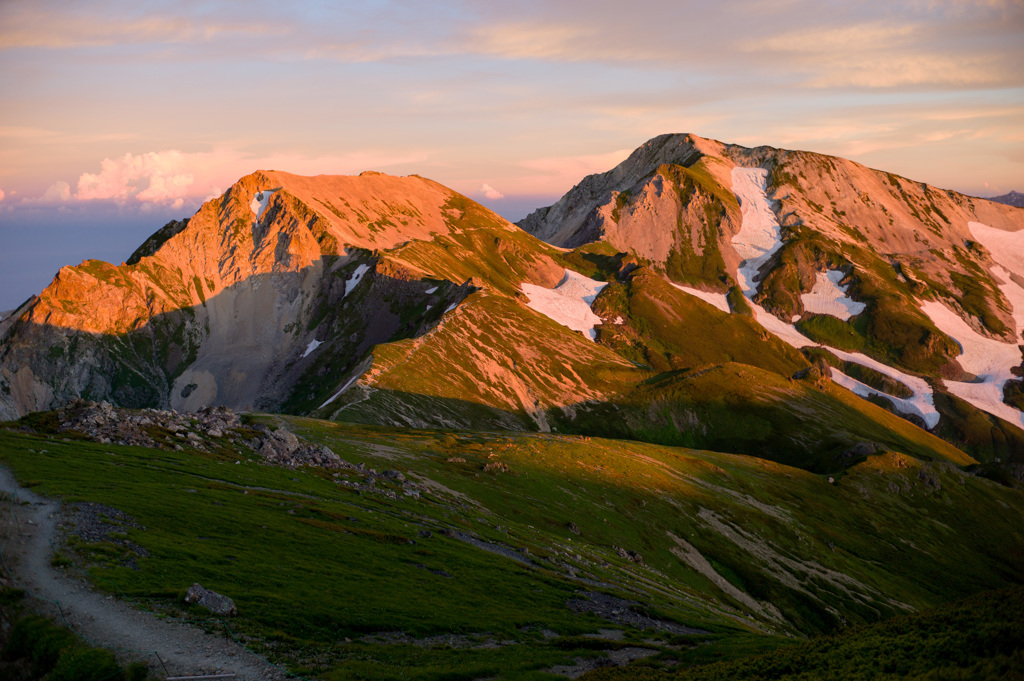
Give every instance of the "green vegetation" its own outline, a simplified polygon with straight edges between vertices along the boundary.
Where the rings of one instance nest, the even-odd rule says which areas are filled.
[[[134,663],[125,668],[121,667],[111,652],[89,646],[69,629],[56,625],[47,618],[26,613],[22,602],[23,592],[5,586],[0,592],[0,676],[11,681],[35,681],[43,679],[50,681],[145,681],[148,675],[145,664]]]
[[[620,210],[627,205],[631,196],[631,190],[624,190],[616,194],[615,201],[615,206],[612,212],[612,217],[613,221],[618,222],[620,219]]]
[[[626,282],[610,285],[595,302],[593,310],[605,319],[624,318],[621,325],[606,324],[601,331],[600,341],[630,360],[644,364],[657,372],[670,371],[733,362],[739,362],[760,367],[787,377],[807,365],[799,352],[776,338],[767,336],[761,327],[748,316],[725,314],[693,296],[673,288],[660,276],[646,268],[634,270]]]
[[[953,282],[962,292],[958,299],[965,312],[979,319],[985,328],[993,334],[1000,335],[1007,333],[1009,327],[991,310],[991,302],[1002,299],[998,289],[987,276],[982,277],[978,274],[971,276],[965,275],[958,272],[951,272],[950,276]]]
[[[615,438],[627,438],[668,445],[692,447],[749,455],[823,473],[841,470],[849,465],[847,454],[860,442],[878,442],[888,448],[927,460],[944,459],[963,465],[973,461],[947,443],[900,418],[831,384],[830,380],[792,380],[749,365],[733,363],[689,371],[668,372],[652,378],[628,394],[609,403],[577,405],[568,416],[554,416],[559,431]]]
[[[688,168],[677,165],[666,164],[659,167],[657,171],[672,187],[680,203],[676,228],[676,246],[670,252],[665,264],[666,273],[670,279],[682,283],[727,286],[731,283],[720,249],[720,240],[725,237],[721,225],[730,213],[733,219],[738,221],[739,207],[734,195],[714,179],[707,169],[709,160],[705,158]],[[692,203],[697,206],[698,224],[684,224],[684,218]]]
[[[1020,492],[963,473],[954,466],[891,453],[874,455],[839,474],[836,481],[760,459],[585,437],[385,429],[284,417],[256,417],[327,445],[358,468],[293,470],[264,466],[244,450],[211,455],[72,442],[0,429],[0,461],[42,493],[114,506],[146,528],[128,530],[128,539],[148,552],[133,571],[103,546],[71,541],[66,555],[99,586],[158,612],[185,617],[217,632],[224,625],[206,611],[182,605],[181,592],[194,581],[233,598],[240,612],[229,625],[255,649],[303,674],[337,678],[443,678],[487,675],[520,679],[576,657],[598,656],[624,643],[651,647],[661,655],[690,654],[678,647],[713,639],[713,646],[694,648],[737,654],[776,647],[785,640],[769,633],[822,633],[899,614],[906,606],[921,607],[1024,580],[1024,539]],[[566,604],[596,587],[608,594],[636,602],[632,610],[709,632],[682,638],[573,612]],[[364,485],[371,468],[400,470],[414,489],[378,475],[374,493]],[[734,589],[725,592],[687,557],[700,554]],[[623,630],[623,642],[580,637],[610,628]],[[457,537],[467,535],[506,553],[494,553]],[[769,602],[779,609],[780,621],[755,603]],[[642,555],[642,564],[619,554],[620,547]]]
[[[831,315],[821,314],[810,314],[803,317],[796,325],[797,329],[813,341],[842,350],[853,352],[863,352],[868,342],[866,337],[859,331],[855,325]]]
[[[995,462],[997,458],[1003,462],[1019,464],[1024,463],[1024,431],[1005,421],[980,410],[969,403],[943,390],[936,390],[934,394],[936,408],[943,416],[934,433],[958,447],[978,460],[986,463]],[[1002,473],[992,477],[1002,481]],[[1011,484],[1012,480],[1005,480],[1005,484]]]
[[[803,644],[779,647],[776,651],[733,660],[689,666],[701,657],[699,646],[677,653],[664,653],[652,661],[626,669],[604,669],[584,675],[586,681],[675,681],[810,681],[816,679],[835,679],[871,681],[889,679],[968,681],[1019,681],[1024,678],[1024,588],[985,592],[964,600],[911,615],[902,615],[872,626],[856,628],[838,635],[813,639]],[[664,665],[681,660],[684,668],[667,669]]]

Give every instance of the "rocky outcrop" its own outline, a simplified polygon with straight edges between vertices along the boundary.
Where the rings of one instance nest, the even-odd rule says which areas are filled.
[[[264,424],[257,424],[252,428],[260,434],[247,442],[253,451],[269,462],[291,468],[306,465],[330,468],[342,467],[343,461],[325,445],[304,443],[294,434],[283,428],[272,429]]]
[[[195,582],[187,591],[184,599],[185,603],[198,605],[207,609],[216,615],[231,616],[237,615],[237,609],[232,599],[205,588]]]
[[[193,414],[183,414],[175,411],[151,409],[133,410],[118,408],[107,402],[98,403],[81,400],[76,400],[56,411],[59,432],[74,432],[96,442],[170,449],[180,449],[186,446],[205,450],[210,443],[225,437],[229,440],[237,440],[239,436],[231,431],[240,427],[241,423],[239,417],[227,408],[207,408]]]

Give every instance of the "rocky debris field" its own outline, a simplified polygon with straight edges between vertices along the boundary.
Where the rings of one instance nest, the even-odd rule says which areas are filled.
[[[209,407],[194,413],[150,409],[132,410],[115,407],[106,402],[99,403],[76,399],[56,412],[59,423],[58,432],[76,432],[95,442],[181,450],[187,446],[201,450],[208,450],[211,440],[219,440],[226,437],[230,440],[239,439],[240,433],[232,432],[242,426],[239,416],[229,409],[222,407]]]
[[[64,503],[58,516],[57,533],[57,543],[64,549],[71,541],[91,543],[104,542],[124,549],[122,564],[133,569],[138,569],[137,558],[150,555],[145,549],[127,539],[126,531],[130,528],[141,530],[147,529],[131,516],[115,508],[94,502]]]
[[[116,407],[108,403],[77,400],[54,413],[57,421],[51,425],[58,434],[72,435],[104,444],[128,445],[180,451],[188,449],[235,458],[249,454],[269,465],[291,468],[307,466],[338,470],[333,475],[337,483],[363,493],[377,494],[394,500],[401,496],[419,497],[423,486],[408,479],[397,470],[378,470],[343,460],[327,446],[308,442],[283,427],[275,427],[242,416],[225,407],[208,407],[196,412],[183,413],[172,410],[143,409],[135,410]],[[23,425],[22,429],[36,431],[31,426]],[[108,518],[118,517],[107,513]]]
[[[640,604],[598,592],[589,591],[582,594],[586,599],[571,599],[566,605],[575,612],[582,613],[591,612],[609,621],[642,629],[651,629],[663,631],[677,635],[708,634],[709,632],[680,625],[674,622],[653,618],[639,612]]]

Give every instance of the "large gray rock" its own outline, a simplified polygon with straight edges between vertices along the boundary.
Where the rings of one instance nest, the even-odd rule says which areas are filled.
[[[185,602],[189,604],[196,604],[206,608],[215,614],[221,615],[232,616],[237,615],[237,609],[232,599],[205,588],[195,582],[188,590],[185,597]]]

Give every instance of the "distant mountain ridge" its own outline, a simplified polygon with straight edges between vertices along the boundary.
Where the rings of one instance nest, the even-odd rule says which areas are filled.
[[[0,323],[0,418],[58,407],[76,397],[189,411],[213,404],[362,422],[421,427],[550,430],[630,438],[761,456],[817,470],[841,468],[870,449],[888,449],[965,464],[1024,453],[1024,399],[1016,371],[1024,319],[1024,272],[1017,259],[1024,214],[1015,208],[942,190],[834,157],[762,147],[750,149],[689,135],[662,135],[646,143],[615,169],[585,178],[559,201],[514,225],[448,188],[418,176],[302,176],[262,170],[245,177],[190,218],[161,227],[121,268],[94,260],[62,269],[48,288]]]
[[[1010,191],[1009,193],[998,196],[990,197],[988,200],[1016,207],[1024,207],[1024,194],[1016,191]]]

